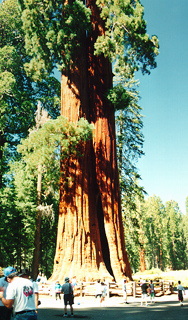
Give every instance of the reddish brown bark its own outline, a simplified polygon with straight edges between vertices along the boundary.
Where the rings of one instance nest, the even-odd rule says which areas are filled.
[[[140,271],[143,272],[146,270],[146,266],[145,255],[145,249],[142,247],[141,247],[139,252],[140,256]]]
[[[93,1],[89,3],[92,12],[93,33],[90,39],[86,38],[78,55],[77,66],[68,73],[62,74],[62,114],[72,121],[77,122],[80,117],[84,116],[89,122],[94,124],[93,141],[88,142],[84,145],[80,146],[83,156],[76,159],[70,159],[61,164],[62,173],[66,171],[66,181],[62,177],[60,193],[60,205],[57,244],[52,280],[61,280],[66,276],[76,276],[81,280],[88,280],[102,278],[115,278],[118,282],[125,274],[131,278],[131,271],[125,248],[121,211],[118,172],[116,156],[115,122],[113,106],[106,100],[105,96],[108,89],[112,87],[112,76],[111,65],[108,60],[102,56],[97,57],[93,54],[94,50],[93,45],[97,35],[103,32],[103,25],[99,17],[99,13]]]

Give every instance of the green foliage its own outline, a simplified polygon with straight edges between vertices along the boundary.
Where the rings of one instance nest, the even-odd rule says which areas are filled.
[[[159,268],[164,269],[167,263],[168,263],[167,259],[166,236],[167,234],[166,229],[166,225],[164,222],[166,215],[164,205],[159,197],[154,196],[148,198],[145,202],[143,211],[145,219],[145,230],[147,239],[146,244],[146,254],[151,258],[147,259],[147,264],[148,268]]]
[[[59,171],[60,155],[62,160],[78,153],[77,145],[81,144],[91,138],[93,127],[85,120],[81,118],[77,124],[70,123],[66,118],[61,116],[54,120],[49,118],[44,114],[43,116],[38,112],[36,127],[31,130],[29,136],[21,141],[21,143],[18,147],[18,151],[21,153],[22,157],[19,162],[13,163],[11,168],[14,175],[14,183],[17,193],[16,207],[23,216],[22,220],[25,229],[23,229],[25,234],[35,226],[35,220],[36,212],[40,211],[42,219],[40,227],[41,231],[40,260],[42,267],[48,276],[52,270],[54,250],[55,250],[55,241],[57,220],[59,189]],[[37,187],[38,167],[42,168],[42,178],[40,202],[40,210],[38,205]],[[30,241],[27,248],[33,248],[34,232],[32,232]],[[32,265],[28,256],[27,264]],[[49,206],[53,206],[52,210],[48,210]],[[50,253],[48,260],[46,260]]]
[[[53,77],[44,78],[41,83],[35,83],[27,76],[23,66],[27,62],[31,59],[26,55],[24,35],[22,27],[21,12],[18,5],[17,0],[7,0],[0,4],[0,23],[1,27],[0,38],[1,47],[0,52],[0,79],[3,79],[0,83],[0,98],[3,103],[7,105],[6,112],[8,109],[9,117],[6,116],[6,121],[4,131],[8,131],[8,126],[12,133],[18,133],[23,132],[27,134],[28,127],[34,124],[34,114],[37,102],[39,99],[43,102],[47,104],[46,108],[53,117],[59,115],[59,110],[56,110],[55,115],[53,107],[57,108],[57,104],[56,100],[60,93],[60,86],[58,81]],[[15,115],[17,118],[15,122]],[[13,116],[14,118],[11,122]]]
[[[185,217],[181,213],[177,204],[175,201],[169,201],[164,205],[159,197],[154,196],[142,201],[138,200],[136,202],[136,209],[132,209],[126,202],[123,203],[125,214],[125,235],[126,245],[133,270],[138,271],[140,267],[139,254],[141,248],[144,248],[146,266],[147,270],[157,268],[161,270],[169,269],[176,270],[187,269],[188,265],[187,256],[187,244],[184,226]]]
[[[1,190],[1,208],[0,231],[1,250],[0,251],[0,265],[4,267],[8,265],[14,265],[21,269],[24,266],[28,268],[31,266],[33,257],[33,249],[35,225],[36,207],[37,196],[36,191],[36,179],[23,161],[18,161],[11,164],[11,169],[7,177],[7,187],[2,189]],[[53,215],[43,215],[42,219],[41,234],[41,242],[40,265],[47,275],[50,275],[53,265],[53,259],[55,252],[56,235],[58,211],[58,207],[59,193],[52,188],[47,192],[46,187],[48,186],[44,185],[42,199],[46,207],[49,204],[53,206]]]
[[[143,19],[144,9],[139,0],[131,1],[132,0],[117,1],[97,0],[97,4],[101,10],[101,16],[105,23],[105,28],[106,30],[105,35],[98,36],[95,46],[96,54],[101,54],[101,53],[110,58],[111,61],[115,61],[114,71],[119,74],[123,74],[125,78],[130,78],[140,67],[144,74],[145,73],[149,73],[149,68],[155,68],[156,66],[155,58],[158,53],[158,40],[156,36],[150,37],[146,33],[146,21]]]
[[[112,102],[114,106],[116,111],[119,110],[123,110],[126,108],[128,108],[131,103],[133,99],[128,91],[123,87],[121,83],[118,83],[114,88],[110,89],[107,98]]]
[[[139,186],[140,176],[136,167],[137,159],[143,155],[142,149],[144,140],[142,132],[143,123],[142,119],[142,115],[140,113],[141,109],[138,103],[138,93],[136,90],[136,85],[135,81],[130,81],[127,85],[127,90],[120,84],[114,87],[110,93],[111,94],[110,99],[113,103],[115,107],[116,111],[116,130],[117,150],[117,154],[119,169],[121,190],[123,199],[132,206],[135,207],[135,199],[136,195],[142,198],[145,192],[143,188]]]
[[[50,76],[57,65],[60,70],[69,70],[77,63],[78,55],[78,48],[94,38],[93,21],[90,17],[90,10],[79,0],[64,3],[59,0],[19,0],[20,8],[15,0],[6,0],[0,6],[0,39],[1,43],[0,56],[0,95],[2,110],[1,121],[3,148],[4,154],[8,155],[10,160],[13,154],[11,147],[19,143],[21,137],[26,137],[29,129],[34,123],[36,105],[38,100],[42,101],[52,118],[56,118],[59,113],[59,104],[60,86],[54,77]],[[143,136],[141,132],[142,126],[142,118],[138,104],[138,95],[133,81],[134,73],[140,68],[144,74],[156,66],[155,58],[158,53],[158,41],[155,36],[150,38],[146,33],[146,24],[143,18],[143,8],[138,0],[133,1],[129,0],[109,2],[100,0],[97,2],[105,27],[105,33],[97,38],[95,45],[95,54],[107,56],[113,64],[114,82],[116,86],[108,92],[108,97],[115,107],[117,113],[119,156],[121,183],[123,198],[131,211],[137,194],[142,196],[143,190],[137,184],[138,175],[135,164],[137,159],[142,153]],[[41,254],[41,262],[46,272],[50,272],[54,251],[54,238],[57,219],[57,196],[58,174],[60,150],[64,158],[76,154],[80,151],[80,145],[91,136],[91,128],[82,118],[77,126],[69,124],[62,117],[55,120],[49,120],[43,127],[36,131],[32,130],[27,139],[23,140],[19,149],[23,157],[11,167],[13,177],[7,182],[7,188],[2,198],[4,202],[3,217],[9,212],[6,226],[10,223],[10,230],[14,237],[14,247],[10,254],[12,265],[19,256],[18,266],[22,262],[30,264],[33,246],[34,217],[36,209],[36,181],[37,172],[36,167],[41,163],[43,176],[42,201],[47,204],[54,204],[55,212],[55,220],[43,219],[42,223]],[[132,254],[132,262],[139,266],[138,254],[140,245],[146,245],[146,239],[144,235],[145,222],[142,226],[142,211],[138,211],[129,220],[129,226],[134,236],[127,232],[129,250]],[[14,190],[14,198],[5,200],[5,193],[11,195],[11,190]],[[3,243],[7,251],[9,241],[7,237]],[[17,229],[13,231],[15,217],[18,217],[16,224]],[[136,230],[141,232],[133,232],[136,224]],[[48,253],[53,255],[48,259]],[[50,267],[46,266],[49,260]]]
[[[41,74],[43,77],[46,72],[51,72],[57,63],[60,69],[69,67],[76,58],[77,49],[82,43],[83,45],[85,30],[89,30],[90,11],[83,3],[82,1],[77,0],[69,3],[58,0],[59,1],[42,1],[38,0],[31,1],[23,0],[19,0],[23,12],[22,17],[24,30],[26,35],[25,38],[27,52],[32,56],[32,60],[25,65],[28,73],[32,75],[33,79],[41,79]]]
[[[58,153],[60,156],[60,146],[61,148],[61,157],[62,159],[78,152],[77,147],[78,143],[83,142],[91,138],[92,134],[92,130],[93,126],[88,124],[88,122],[82,118],[78,122],[77,124],[71,123],[65,118],[63,116],[59,116],[56,120],[50,119],[38,130],[35,129],[31,131],[27,139],[22,140],[21,144],[18,148],[18,150],[23,156],[24,161],[31,167],[35,169],[37,165],[41,164],[44,167],[54,168],[53,164],[58,158]]]
[[[0,134],[1,148],[0,159],[3,175],[8,169],[8,162],[15,154],[15,147],[19,142],[21,137],[26,137],[28,130],[34,123],[34,119],[37,102],[39,99],[45,106],[49,113],[53,118],[59,116],[60,92],[60,82],[52,76],[49,76],[45,78],[40,82],[35,83],[27,76],[23,65],[31,60],[26,54],[24,35],[22,27],[21,12],[17,2],[17,0],[7,0],[0,4],[0,74],[0,102],[1,106],[0,115]]]
[[[8,188],[1,189],[1,208],[0,231],[0,240],[1,244],[0,257],[0,266],[15,265],[21,268],[21,264],[23,265],[26,260],[29,261],[31,258],[31,251],[32,239],[33,229],[30,224],[29,220],[26,218],[21,202],[23,205],[23,200],[19,203],[16,193],[16,189],[14,185],[12,185],[11,189],[7,187]],[[28,211],[30,209],[28,206]]]
[[[178,204],[174,201],[168,201],[166,204],[167,226],[168,226],[167,231],[167,243],[169,254],[169,259],[173,270],[178,270],[182,268],[182,270],[185,266],[187,262],[186,251],[186,246],[187,246],[184,232],[183,227],[183,222],[182,215],[179,209]]]
[[[92,25],[90,19],[90,11],[81,1],[77,0],[70,2],[55,1],[49,0],[44,1],[36,0],[35,1],[19,0],[22,11],[22,17],[25,34],[27,53],[32,56],[32,60],[26,64],[27,71],[36,79],[38,79],[47,72],[50,72],[57,63],[61,69],[69,69],[71,65],[75,64],[77,59],[76,51],[79,46],[84,44],[86,40],[86,32],[90,37],[92,30]],[[100,10],[100,14],[105,24],[105,34],[98,36],[95,45],[95,53],[98,55],[103,54],[110,59],[111,62],[115,62],[114,72],[121,74],[126,78],[131,78],[140,67],[143,72],[149,73],[149,69],[156,67],[155,57],[158,53],[158,41],[156,35],[150,38],[146,33],[146,23],[143,18],[143,8],[139,0],[132,2],[131,0],[115,1],[97,0],[97,4]]]
[[[122,190],[127,194],[127,199],[131,199],[136,194],[143,195],[144,189],[139,186],[137,181],[141,178],[136,169],[136,161],[142,154],[143,136],[141,132],[142,126],[142,118],[140,114],[140,109],[138,105],[138,94],[135,88],[135,82],[133,79],[136,71],[141,69],[143,73],[149,73],[150,68],[156,68],[155,58],[158,53],[158,40],[156,36],[150,37],[146,32],[146,23],[143,17],[144,9],[139,0],[109,1],[98,0],[96,3],[99,9],[101,19],[104,21],[104,27],[105,31],[100,30],[100,35],[95,31],[94,20],[99,18],[93,16],[96,12],[93,7],[92,15],[90,11],[82,2],[76,0],[71,2],[53,1],[47,0],[42,2],[38,0],[36,1],[18,0],[21,6],[22,14],[23,27],[25,34],[27,53],[33,58],[29,62],[25,64],[27,71],[34,79],[41,79],[47,73],[51,72],[57,64],[63,72],[71,70],[76,65],[79,58],[78,47],[88,45],[96,39],[94,46],[96,55],[103,55],[109,59],[112,63],[115,86],[105,93],[110,101],[114,106],[116,111],[123,110],[123,113],[116,113],[116,118],[118,137],[118,155]],[[86,49],[86,58],[89,62]]]
[[[28,129],[34,124],[36,105],[39,99],[44,104],[49,113],[53,118],[58,116],[60,111],[59,105],[60,85],[58,80],[52,76],[45,77],[41,82],[34,82],[27,76],[23,65],[31,59],[26,55],[24,35],[22,27],[21,12],[16,0],[7,0],[0,3],[0,103],[1,107],[0,114],[0,140],[1,144],[0,155],[1,173],[0,182],[2,187],[1,192],[1,220],[0,225],[1,237],[0,263],[2,266],[13,265],[22,266],[31,264],[33,249],[33,243],[36,207],[36,179],[31,177],[31,173],[26,170],[25,164],[21,161],[16,162],[17,157],[16,146],[19,142],[21,137],[25,137],[28,133]],[[11,173],[8,172],[11,160],[15,161],[11,169]],[[53,233],[54,240],[54,231],[48,235],[50,240]],[[50,250],[55,250],[50,241]]]

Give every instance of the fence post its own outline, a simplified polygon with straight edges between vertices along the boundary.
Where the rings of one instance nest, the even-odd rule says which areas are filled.
[[[83,282],[81,282],[80,287],[80,295],[82,298],[83,286]]]
[[[134,280],[132,283],[132,288],[133,296],[135,299],[136,295],[136,283]]]
[[[110,284],[108,280],[107,285],[107,298],[111,297],[110,296]]]

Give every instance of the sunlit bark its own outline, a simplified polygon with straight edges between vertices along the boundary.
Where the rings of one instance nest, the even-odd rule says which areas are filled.
[[[66,162],[61,162],[61,170],[66,173],[66,180],[62,177],[60,193],[60,207],[56,253],[52,279],[63,279],[65,275],[72,276],[76,275],[78,279],[114,278],[119,281],[125,274],[131,278],[131,271],[125,248],[120,199],[119,181],[116,154],[115,120],[113,107],[105,97],[108,89],[112,87],[112,74],[111,65],[106,57],[95,57],[93,45],[97,35],[104,31],[103,25],[100,19],[98,10],[93,2],[88,2],[92,12],[93,32],[89,40],[86,33],[82,48],[78,53],[77,66],[68,73],[63,73],[62,78],[61,111],[62,115],[75,122],[83,116],[94,125],[93,140],[79,147],[83,156],[76,159],[70,159]]]

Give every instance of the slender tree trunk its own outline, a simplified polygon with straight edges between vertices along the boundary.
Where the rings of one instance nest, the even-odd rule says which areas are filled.
[[[113,106],[109,103],[105,97],[108,89],[112,87],[112,74],[111,65],[108,60],[102,56],[97,57],[93,54],[94,50],[93,45],[97,35],[104,31],[103,24],[100,19],[98,9],[92,0],[89,4],[92,12],[92,21],[94,30],[91,38],[85,37],[82,47],[78,53],[77,66],[68,73],[62,73],[62,114],[72,121],[77,122],[79,118],[83,116],[94,125],[93,140],[80,146],[82,156],[75,159],[70,159],[65,163],[61,163],[61,169],[66,175],[66,181],[62,177],[60,192],[60,203],[57,245],[52,280],[61,280],[66,276],[76,276],[81,279],[115,278],[118,282],[125,274],[131,278],[131,271],[125,248],[120,199],[119,181],[116,154],[115,119]]]
[[[146,270],[146,266],[145,255],[145,249],[142,247],[141,247],[139,252],[140,256],[140,271],[143,272]]]
[[[4,187],[3,186],[3,151],[6,141],[4,137],[4,135],[2,131],[0,131],[0,168],[1,166],[0,175],[0,188]]]
[[[34,249],[32,267],[32,278],[35,280],[37,278],[39,270],[40,251],[40,247],[41,231],[41,217],[42,213],[39,207],[41,204],[42,186],[42,169],[40,164],[38,167],[37,190],[37,207],[35,223],[35,230],[34,245]]]

